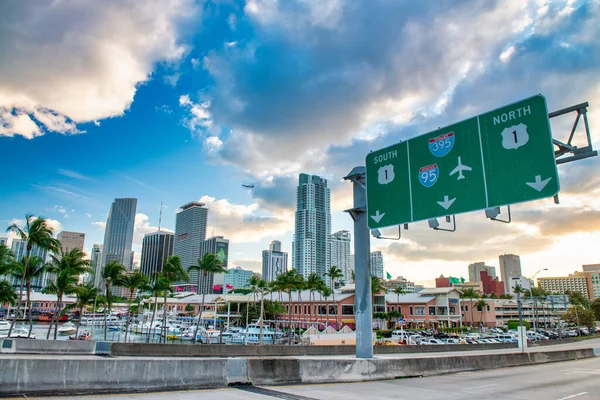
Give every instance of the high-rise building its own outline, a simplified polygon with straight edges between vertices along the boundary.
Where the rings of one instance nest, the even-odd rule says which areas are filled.
[[[173,254],[180,257],[182,266],[186,271],[190,266],[198,264],[198,260],[202,255],[201,251],[202,245],[206,238],[206,232],[208,211],[204,203],[196,202],[191,202],[182,206],[176,217],[175,238]],[[189,272],[189,282],[194,288],[199,282],[199,275],[198,271],[194,270]]]
[[[20,261],[27,256],[27,241],[19,239],[13,239],[11,245],[11,250],[14,255],[15,260]],[[31,285],[33,291],[42,291],[46,286],[47,281],[50,277],[48,273],[44,272],[37,277],[31,280]],[[36,256],[41,258],[44,263],[49,261],[49,255],[48,250],[40,248],[36,245],[34,245],[31,250],[30,257]],[[11,275],[9,279],[12,286],[16,288],[20,286],[21,280]]]
[[[592,283],[590,279],[590,272],[576,272],[565,277],[543,277],[537,278],[539,287],[553,294],[563,294],[567,291],[579,292],[589,300],[594,300],[593,293]]]
[[[288,253],[281,251],[281,241],[272,241],[269,250],[263,250],[262,255],[262,275],[266,283],[267,282],[275,281],[280,274],[287,272],[288,266]]]
[[[380,279],[383,279],[384,273],[384,265],[383,256],[381,251],[375,251],[370,253],[370,272],[371,276],[374,276]]]
[[[252,270],[245,270],[240,267],[236,267],[228,270],[224,275],[224,282],[223,293],[226,293],[234,289],[245,289],[250,287],[248,282],[252,276]]]
[[[227,268],[228,262],[229,240],[221,236],[215,236],[205,240],[202,245],[200,258],[206,254],[214,254],[221,263],[223,267]],[[214,274],[210,273],[205,278],[202,274],[200,277],[200,289],[199,293],[213,293],[213,285],[224,285],[224,274]]]
[[[468,268],[469,276],[469,281],[472,282],[481,281],[480,274],[481,271],[486,271],[487,275],[492,278],[496,278],[496,271],[495,267],[491,266],[487,266],[484,262],[478,262],[469,264]]]
[[[103,284],[102,275],[102,270],[104,266],[102,262],[103,245],[98,244],[94,244],[92,248],[90,256],[90,260],[92,264],[92,268],[93,268],[95,272],[94,277],[94,287],[101,289]]]
[[[132,267],[131,260],[132,245],[135,222],[135,217],[137,205],[137,199],[133,198],[116,198],[112,204],[109,213],[106,226],[103,247],[103,260],[102,264],[105,265],[109,262],[114,260],[122,264],[130,271]]]
[[[589,278],[589,285],[591,288],[592,295],[594,300],[600,298],[600,264],[589,264],[587,265],[583,265],[582,268],[584,272]]]
[[[8,247],[8,237],[6,236],[1,236],[0,239],[0,245],[3,245]]]
[[[499,263],[500,269],[501,279],[504,283],[505,289],[505,293],[512,294],[511,283],[513,278],[517,278],[522,275],[520,258],[518,255],[510,254],[499,255]]]
[[[351,280],[350,258],[351,254],[350,250],[351,236],[350,232],[346,230],[342,230],[331,234],[329,241],[329,259],[330,261],[329,266],[337,266],[342,272],[343,276],[341,280],[343,284],[348,284]],[[327,284],[331,287],[330,279],[327,276]]]
[[[331,232],[330,190],[327,186],[327,180],[323,179],[316,175],[300,174],[297,190],[297,209],[295,213],[295,231],[292,249],[292,267],[306,278],[313,272],[322,277],[326,272],[329,261],[329,247],[328,242]]]
[[[78,249],[83,252],[84,247],[85,237],[85,233],[72,232],[66,231],[62,231],[57,235],[57,239],[61,242],[62,251],[66,253],[74,249]]]
[[[163,231],[156,231],[158,232],[149,233],[144,236],[142,244],[141,263],[141,272],[146,275],[149,276],[156,272],[162,272],[163,268],[163,264],[166,259],[173,254],[174,242],[175,233]]]

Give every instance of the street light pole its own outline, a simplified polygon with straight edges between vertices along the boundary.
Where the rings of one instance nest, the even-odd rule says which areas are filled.
[[[533,330],[537,333],[536,328],[536,302],[533,296],[532,290],[532,286],[530,285],[529,284],[530,297],[532,300],[532,307],[533,326]],[[533,281],[536,276],[542,271],[547,271],[548,269],[549,268],[544,268],[539,270],[528,280]]]

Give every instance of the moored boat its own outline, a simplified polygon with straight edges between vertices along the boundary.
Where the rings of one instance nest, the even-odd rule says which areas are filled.
[[[77,329],[75,325],[71,322],[67,322],[60,326],[57,331],[59,335],[70,335],[76,333]]]

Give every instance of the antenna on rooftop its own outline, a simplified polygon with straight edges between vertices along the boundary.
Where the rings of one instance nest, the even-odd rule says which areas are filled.
[[[159,217],[158,230],[159,232],[160,230],[160,229],[162,218],[163,202],[161,202]]]

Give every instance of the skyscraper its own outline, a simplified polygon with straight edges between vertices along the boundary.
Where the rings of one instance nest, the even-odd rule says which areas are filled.
[[[370,272],[371,276],[374,276],[382,280],[384,276],[384,267],[383,256],[381,251],[375,251],[370,253]]]
[[[112,204],[109,213],[106,226],[103,247],[103,260],[102,264],[105,265],[109,262],[115,260],[122,264],[130,271],[132,267],[131,262],[131,257],[133,236],[137,203],[137,199],[133,198],[116,198]]]
[[[342,272],[344,276],[343,276],[342,280],[344,284],[351,282],[350,255],[351,257],[350,251],[351,235],[349,231],[343,230],[333,233],[331,236],[329,242],[330,266],[337,266]],[[327,284],[331,287],[331,283],[328,278]]]
[[[27,241],[19,239],[13,239],[11,245],[11,250],[14,255],[15,260],[20,261],[26,257],[27,249]],[[31,280],[31,286],[34,291],[40,291],[46,287],[47,279],[51,278],[49,273],[45,272]],[[40,248],[36,245],[34,245],[31,250],[30,257],[36,256],[41,258],[44,263],[49,261],[48,250]],[[13,276],[8,276],[9,280],[12,286],[16,288],[20,286],[21,280]]]
[[[102,270],[104,266],[102,263],[103,246],[99,244],[94,244],[90,255],[90,259],[92,264],[92,268],[93,268],[95,272],[94,277],[94,287],[98,288],[102,288],[103,281],[102,278]]]
[[[481,281],[480,272],[482,271],[486,271],[488,275],[492,278],[496,278],[496,271],[495,267],[491,266],[486,266],[484,262],[478,262],[469,264],[468,268],[469,276],[469,281],[474,282]]]
[[[268,250],[263,250],[262,255],[262,275],[265,282],[275,281],[280,274],[287,272],[288,266],[288,253],[281,251],[281,241],[272,241]]]
[[[500,267],[501,279],[504,283],[505,293],[512,294],[511,286],[511,282],[513,278],[517,278],[522,275],[520,258],[518,255],[510,254],[499,255],[499,265]]]
[[[209,238],[203,242],[201,250],[201,257],[207,254],[214,254],[221,263],[224,268],[227,268],[228,262],[229,240],[221,236],[215,236],[210,238]],[[224,285],[224,274],[219,274],[217,275],[210,273],[205,280],[203,276],[200,277],[200,289],[199,293],[213,293],[213,285]]]
[[[85,233],[81,233],[65,231],[61,231],[57,236],[57,239],[61,242],[61,246],[64,253],[68,252],[76,248],[83,251],[85,238]]]
[[[175,238],[173,254],[179,256],[181,260],[182,267],[186,270],[193,265],[197,265],[198,260],[201,256],[201,248],[206,236],[207,219],[208,211],[204,203],[196,202],[191,202],[182,206],[176,217]],[[196,286],[199,282],[199,276],[198,271],[190,271],[189,276],[189,284]]]
[[[175,233],[163,231],[156,231],[158,232],[149,233],[144,236],[142,244],[141,263],[141,272],[146,275],[149,276],[156,272],[162,272],[163,268],[163,264],[166,259],[173,254],[174,242]]]
[[[292,267],[306,278],[313,272],[322,277],[326,272],[327,266],[330,265],[328,241],[331,233],[330,191],[327,185],[327,181],[315,175],[300,174],[297,190],[297,210],[295,214],[295,231],[292,252]]]

